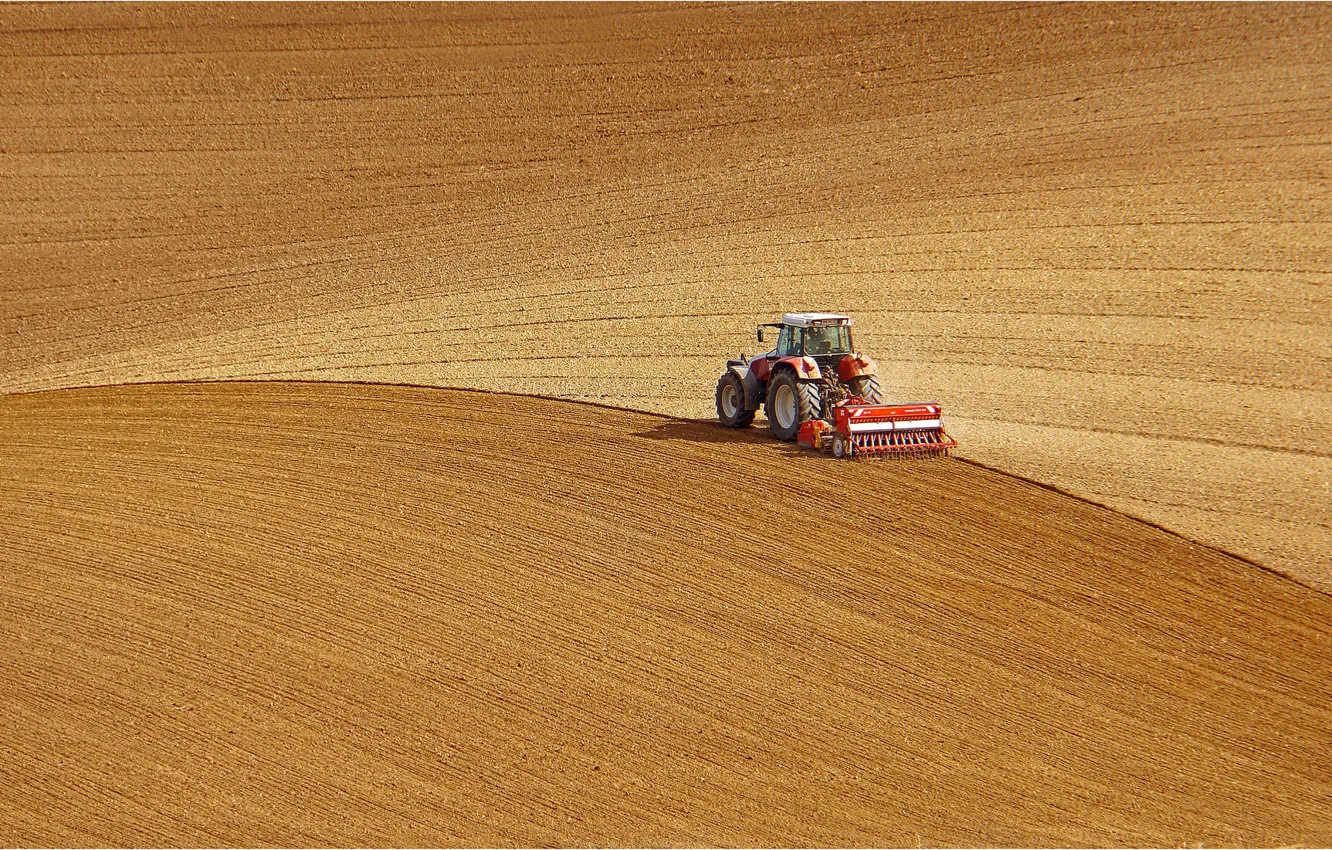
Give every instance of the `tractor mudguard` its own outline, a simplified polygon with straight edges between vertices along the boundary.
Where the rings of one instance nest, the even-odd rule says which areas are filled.
[[[838,376],[842,381],[847,382],[857,377],[868,375],[873,375],[877,373],[877,364],[872,358],[858,353],[842,357],[837,363],[837,370]]]
[[[764,384],[754,375],[753,364],[756,360],[747,365],[739,364],[728,364],[733,372],[741,379],[744,395],[744,406],[746,410],[757,410],[764,400],[765,390]]]
[[[774,367],[787,366],[792,369],[800,380],[822,380],[822,375],[817,363],[812,357],[804,356],[787,356],[778,360]]]
[[[750,369],[742,377],[742,382],[745,394],[745,404],[747,410],[757,410],[764,401],[766,394],[766,385],[760,383]]]

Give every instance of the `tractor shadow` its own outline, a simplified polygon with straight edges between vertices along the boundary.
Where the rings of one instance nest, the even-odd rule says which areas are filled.
[[[664,420],[650,429],[634,432],[634,436],[655,440],[718,444],[750,444],[767,446],[794,455],[803,453],[795,443],[786,443],[774,440],[765,421],[760,420],[748,429],[728,429],[715,420]]]
[[[671,442],[741,445],[752,445],[781,456],[797,458],[822,459],[837,463],[829,453],[802,448],[795,442],[780,442],[773,437],[765,420],[757,419],[751,427],[742,429],[728,429],[714,419],[696,420],[664,419],[650,429],[631,432],[634,437]],[[861,463],[890,464],[897,468],[906,465],[949,463],[950,457],[903,456],[859,461]]]

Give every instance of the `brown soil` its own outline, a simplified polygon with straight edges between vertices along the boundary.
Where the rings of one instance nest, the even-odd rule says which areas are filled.
[[[957,460],[854,464],[808,456],[757,434],[735,438],[716,426],[540,399],[425,389],[326,384],[237,384],[75,389],[0,399],[0,634],[0,709],[6,717],[0,766],[0,844],[51,845],[502,845],[1318,844],[1332,839],[1332,596],[1100,507]]]
[[[943,401],[969,457],[1070,490],[1332,588],[1332,197],[1331,193],[1332,7],[1302,4],[542,6],[54,5],[0,8],[0,391],[199,377],[287,377],[394,381],[542,393],[703,418],[722,357],[751,346],[751,324],[789,307],[854,312],[863,348],[879,357],[894,397]]]

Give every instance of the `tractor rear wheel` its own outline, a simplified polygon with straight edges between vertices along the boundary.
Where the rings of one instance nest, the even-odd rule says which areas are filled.
[[[852,393],[870,404],[882,404],[882,394],[876,375],[864,375],[851,379],[849,386]]]
[[[783,370],[770,380],[765,411],[772,432],[778,440],[793,441],[797,438],[801,423],[818,417],[821,411],[821,403],[818,385],[812,382],[799,382],[793,372]]]
[[[727,428],[743,428],[751,425],[756,412],[745,408],[745,397],[742,380],[732,371],[728,370],[718,381],[716,393],[716,408],[719,421]]]

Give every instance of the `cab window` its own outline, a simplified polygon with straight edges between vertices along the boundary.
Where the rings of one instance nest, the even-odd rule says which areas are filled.
[[[804,354],[809,355],[822,355],[850,353],[851,348],[849,327],[844,326],[825,326],[806,329],[804,343]]]
[[[777,344],[777,356],[784,357],[797,352],[797,349],[793,345],[793,333],[795,329],[789,326],[784,326],[780,328]]]

